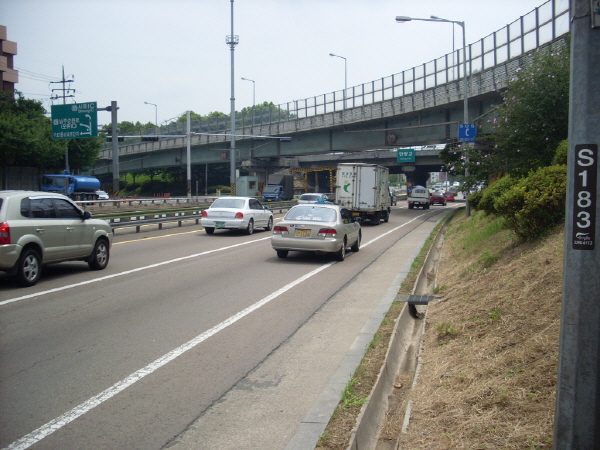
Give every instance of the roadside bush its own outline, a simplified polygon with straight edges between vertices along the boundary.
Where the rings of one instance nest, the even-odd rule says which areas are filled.
[[[504,192],[494,203],[497,214],[502,215],[506,220],[507,226],[511,229],[520,237],[526,240],[532,240],[545,234],[556,225],[564,221],[566,197],[566,165],[556,165],[540,168],[531,172],[529,176],[520,180],[509,189]]]
[[[478,191],[468,195],[467,200],[467,201],[472,208],[477,210],[478,208],[479,210],[479,205],[483,195],[483,191]]]
[[[561,141],[558,146],[554,157],[552,163],[554,165],[567,165],[568,149],[568,140],[564,139],[566,140]]]
[[[497,214],[496,206],[495,204],[498,198],[500,197],[517,183],[518,179],[509,175],[506,175],[488,186],[487,188],[482,191],[482,196],[478,204],[477,209],[484,211],[487,214]]]

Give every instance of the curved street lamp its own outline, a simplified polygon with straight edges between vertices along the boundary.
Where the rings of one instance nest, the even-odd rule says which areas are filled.
[[[343,94],[344,109],[346,109],[346,101],[347,81],[347,61],[346,57],[345,57],[331,53],[328,55],[332,57],[337,57],[342,59],[344,60],[345,72],[345,86]]]
[[[146,104],[155,106],[155,125],[158,129],[157,112],[157,105],[149,102],[143,102]]]
[[[253,99],[252,118],[252,124],[254,127],[254,121],[255,103],[255,81],[244,77],[242,77],[241,80],[253,82]]]
[[[419,18],[414,18],[406,16],[396,16],[395,20],[399,23],[403,23],[411,21],[445,22],[459,25],[462,29],[463,45],[463,79],[464,113],[463,124],[469,124],[468,101],[468,86],[467,77],[466,54],[465,21],[456,21],[445,19],[432,15],[429,19]],[[465,169],[465,177],[469,177],[469,168],[468,170],[469,159],[468,152],[465,161],[466,166]],[[466,217],[470,216],[470,206],[467,200],[466,207]]]

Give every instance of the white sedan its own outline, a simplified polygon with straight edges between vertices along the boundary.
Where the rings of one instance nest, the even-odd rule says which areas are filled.
[[[351,213],[345,208],[332,204],[315,204],[298,205],[291,208],[285,216],[274,228],[271,243],[279,258],[286,258],[289,251],[325,253],[333,254],[336,260],[341,261],[345,259],[347,247],[354,252],[359,252],[361,240],[361,228],[359,223],[353,219]]]
[[[273,213],[256,199],[252,197],[223,197],[215,200],[208,209],[201,212],[201,224],[204,228],[207,234],[213,234],[216,229],[229,229],[244,230],[246,234],[251,235],[255,228],[263,228],[267,231],[271,231],[273,224]]]

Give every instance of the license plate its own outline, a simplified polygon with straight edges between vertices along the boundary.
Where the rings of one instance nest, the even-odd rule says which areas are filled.
[[[225,226],[225,222],[215,222],[215,226],[218,227],[223,227]]]
[[[358,212],[352,212],[352,216],[360,216],[360,213]]]
[[[310,237],[311,231],[312,230],[306,229],[296,229],[296,233],[295,236],[298,237]]]

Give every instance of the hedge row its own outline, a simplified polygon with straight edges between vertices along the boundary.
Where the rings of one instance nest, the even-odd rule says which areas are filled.
[[[494,214],[505,218],[507,226],[523,239],[532,240],[544,235],[556,225],[564,222],[565,213],[567,172],[565,164],[558,164],[553,166],[543,167],[531,172],[527,177],[521,178],[506,176],[497,181],[484,190],[470,195],[468,201],[474,209],[483,211],[487,214]]]

